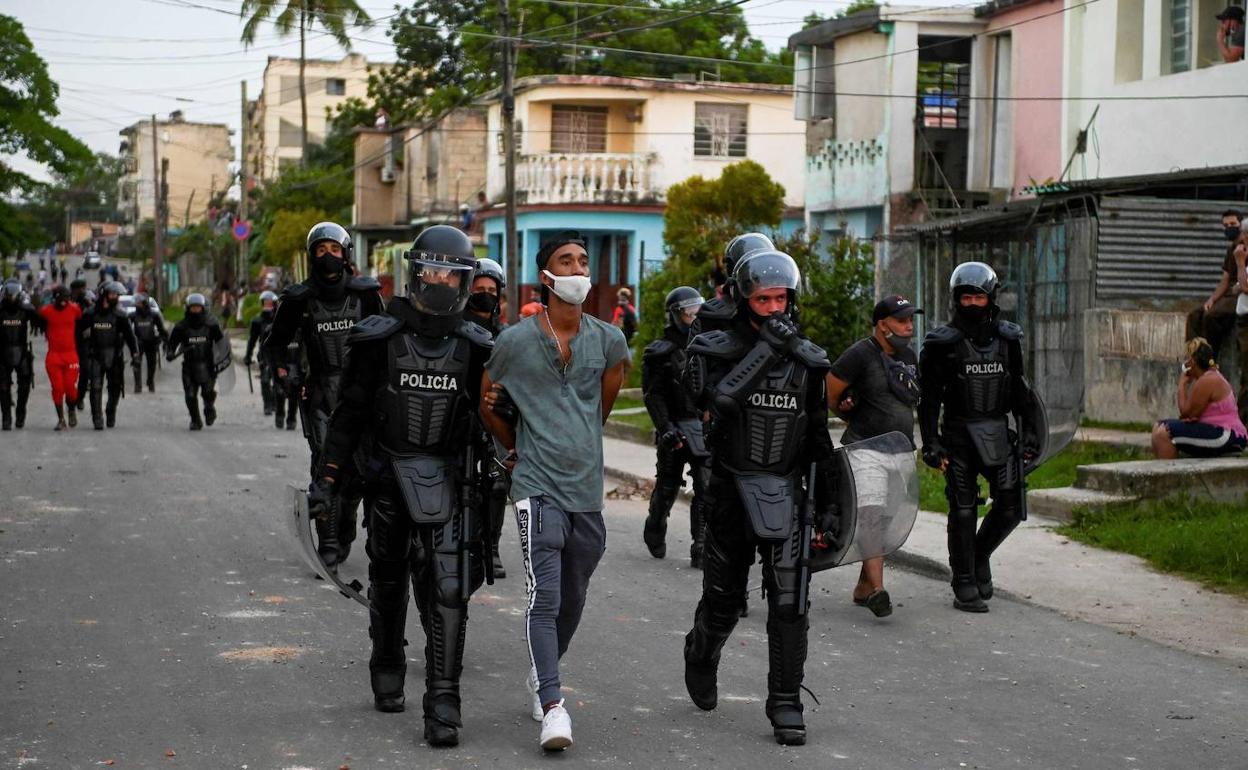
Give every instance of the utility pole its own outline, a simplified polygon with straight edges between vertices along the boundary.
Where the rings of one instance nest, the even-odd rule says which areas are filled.
[[[160,244],[159,254],[163,271],[164,247],[164,239],[168,229],[169,214],[167,177],[169,166],[169,159],[164,157],[161,161],[161,168],[158,210],[159,214],[158,221],[158,229]],[[165,284],[163,273],[158,284],[157,303],[163,303],[165,299],[163,295]]]
[[[248,168],[247,145],[248,128],[247,99],[247,85],[245,80],[240,82],[241,88],[240,181],[240,197],[238,211],[238,219],[244,221],[248,219]],[[247,282],[249,275],[249,239],[243,239],[239,244],[239,267],[236,280]]]
[[[520,273],[517,261],[517,244],[515,170],[516,153],[515,142],[514,65],[515,49],[511,34],[509,0],[498,0],[502,41],[502,68],[503,80],[501,96],[501,111],[505,173],[505,219],[504,248],[508,306],[511,313],[518,314],[520,305],[519,279]]]
[[[155,113],[151,119],[153,170],[152,174],[153,196],[155,205],[154,218],[153,293],[158,304],[163,307],[165,300],[163,293],[164,282],[163,269],[164,241],[164,232],[162,226],[161,198],[163,174],[158,177],[158,171],[161,167],[158,148],[158,128]]]

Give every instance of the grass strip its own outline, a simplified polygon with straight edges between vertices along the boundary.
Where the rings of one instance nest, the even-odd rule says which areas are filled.
[[[1087,544],[1141,557],[1158,570],[1192,578],[1208,586],[1248,596],[1248,496],[1238,502],[1220,502],[1182,498],[1148,501],[1101,510],[1075,509],[1073,522],[1058,529],[1064,535]]]

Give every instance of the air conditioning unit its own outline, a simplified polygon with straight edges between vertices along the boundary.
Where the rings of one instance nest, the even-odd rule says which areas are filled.
[[[387,184],[395,182],[396,176],[393,168],[385,167],[379,168],[380,174],[380,179],[382,183],[387,183]]]

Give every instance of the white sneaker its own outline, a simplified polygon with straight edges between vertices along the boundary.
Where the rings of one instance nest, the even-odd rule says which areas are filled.
[[[538,692],[538,681],[535,667],[531,667],[526,683],[531,702],[531,716],[534,721],[539,722],[543,722],[544,713]]]
[[[540,743],[544,750],[553,751],[566,749],[573,744],[570,716],[563,705],[564,701],[561,699],[558,704],[553,707],[543,716]]]

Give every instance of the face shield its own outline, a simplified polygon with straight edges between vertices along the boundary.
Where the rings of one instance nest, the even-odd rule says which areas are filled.
[[[417,311],[431,315],[440,316],[456,315],[463,312],[471,290],[474,268],[465,260],[428,253],[414,253],[409,260],[410,274],[408,292],[408,300]]]

